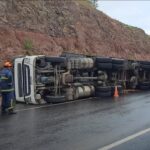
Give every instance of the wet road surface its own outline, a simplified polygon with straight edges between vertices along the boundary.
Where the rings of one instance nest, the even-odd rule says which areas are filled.
[[[39,106],[28,105],[18,104],[16,108],[18,112],[16,115],[4,116],[0,116],[0,150],[67,150],[97,150],[105,146],[145,129],[150,128],[150,92],[139,93],[129,94],[125,96],[122,96],[116,99],[111,98],[107,99],[92,99],[56,105],[51,105],[39,107]],[[150,132],[145,134],[127,142],[118,146],[113,148],[113,150],[122,150],[126,149],[130,150],[131,146],[129,145],[134,145],[132,149],[138,150],[140,145],[140,149],[144,150],[150,149]]]
[[[114,150],[150,150],[150,133],[146,133],[148,134],[145,134],[141,136],[129,141],[125,143],[120,145],[113,148],[111,149]]]

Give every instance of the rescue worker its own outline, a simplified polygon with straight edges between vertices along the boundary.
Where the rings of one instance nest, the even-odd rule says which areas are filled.
[[[0,86],[2,97],[1,112],[3,114],[15,114],[14,110],[13,112],[14,106],[13,108],[14,98],[14,87],[13,78],[13,74],[11,70],[12,64],[8,61],[7,60],[4,64],[4,67],[0,73]]]

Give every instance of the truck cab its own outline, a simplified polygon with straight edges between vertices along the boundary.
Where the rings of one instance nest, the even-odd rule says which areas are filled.
[[[36,61],[39,57],[43,57],[41,56],[25,56],[27,57],[17,58],[15,59],[14,64],[14,74],[15,92],[16,100],[19,102],[23,102],[28,103],[37,104],[36,96],[36,92],[35,77],[36,79],[35,73],[35,69]]]
[[[14,73],[15,91],[16,101],[21,102],[23,102],[31,104],[37,104],[54,103],[68,101],[90,96],[94,94],[94,86],[88,81],[92,81],[89,76],[93,77],[91,73],[91,67],[92,69],[94,64],[93,59],[89,58],[79,58],[69,57],[69,58],[61,56],[59,57],[51,57],[41,55],[37,56],[27,56],[19,58],[14,59]]]

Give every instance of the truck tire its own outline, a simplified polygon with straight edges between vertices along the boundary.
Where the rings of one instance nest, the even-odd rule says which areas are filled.
[[[66,58],[62,57],[45,57],[45,61],[47,62],[56,63],[65,63],[66,62]]]
[[[96,57],[95,60],[96,64],[99,63],[111,63],[112,61],[112,59],[107,57]]]
[[[97,88],[96,86],[96,91],[99,92],[106,92],[111,91],[111,87],[109,86],[98,86]]]
[[[44,97],[46,98],[45,99],[47,103],[61,103],[66,101],[66,100],[65,96],[52,96],[48,95]]]
[[[110,97],[111,95],[111,91],[104,92],[100,92],[96,91],[95,94],[96,97]]]
[[[112,58],[112,62],[113,64],[117,64],[121,65],[124,64],[125,60],[123,59]]]
[[[95,92],[96,90],[95,95],[97,97],[107,97],[111,96],[111,87],[109,86],[100,86],[96,87],[96,88]]]
[[[101,69],[99,70],[106,69],[112,69],[112,63],[97,63],[96,65],[97,69]]]
[[[150,61],[140,61],[138,62],[142,65],[150,65]]]

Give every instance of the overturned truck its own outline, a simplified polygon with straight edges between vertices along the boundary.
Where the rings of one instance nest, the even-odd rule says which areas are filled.
[[[16,100],[20,102],[24,102],[30,104],[35,104],[56,103],[75,100],[82,98],[91,97],[93,96],[98,97],[105,97],[112,96],[114,92],[116,85],[120,94],[122,94],[124,89],[137,89],[146,90],[150,88],[150,62],[144,61],[139,61],[120,59],[116,58],[96,57],[90,57],[82,55],[68,54],[64,54],[59,57],[50,57],[41,55],[35,56],[27,56],[14,59],[14,72],[15,92]]]

